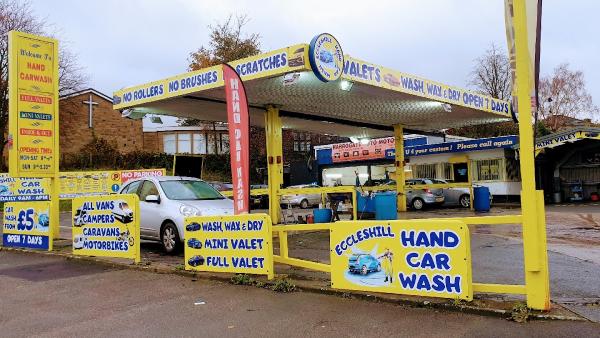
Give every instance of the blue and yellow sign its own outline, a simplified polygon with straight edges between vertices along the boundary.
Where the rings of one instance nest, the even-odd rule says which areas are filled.
[[[314,73],[318,79],[324,82],[335,81],[341,77],[344,66],[344,55],[341,47],[338,41],[331,34],[323,33],[314,37],[309,44],[309,61]]]
[[[36,201],[45,201],[49,200],[50,192],[50,183],[48,179],[12,177],[7,173],[0,173],[0,202]]]
[[[187,217],[185,221],[184,237],[185,241],[185,266],[187,270],[255,274],[268,275],[271,279],[273,275],[273,265],[271,235],[271,221],[269,216],[265,214],[242,214],[244,215]]]
[[[452,298],[471,300],[473,292],[472,287],[470,245],[468,227],[463,223],[455,220],[423,220],[375,221],[358,222],[354,221],[338,222],[332,227],[330,239],[331,251],[331,283],[333,288],[435,297]]]
[[[126,195],[111,195],[80,197],[73,199],[72,206],[72,217],[73,255],[113,257],[134,259],[136,263],[140,261],[140,231],[139,200],[137,195],[128,194]]]
[[[59,80],[58,67],[58,44],[57,40],[32,35],[12,30],[9,34],[9,92],[10,96],[9,105],[9,168],[12,177],[52,177],[58,170],[58,84]]]
[[[3,245],[7,247],[15,247],[46,250],[50,250],[52,246],[52,234],[50,230],[50,202],[46,201],[5,203],[4,208],[3,241]]]

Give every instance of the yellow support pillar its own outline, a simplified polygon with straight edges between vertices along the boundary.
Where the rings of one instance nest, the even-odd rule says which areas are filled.
[[[273,224],[279,224],[281,212],[278,192],[283,182],[283,162],[282,139],[282,123],[279,114],[279,109],[273,106],[269,106],[265,115],[265,129],[266,139],[267,159],[268,179],[269,201],[269,213]]]
[[[546,232],[543,198],[540,193],[535,191],[535,165],[532,115],[530,99],[532,93],[531,82],[531,76],[526,11],[525,0],[515,0],[513,4],[516,59],[516,92],[518,100],[520,149],[519,148],[522,188],[521,199],[525,270],[525,282],[528,308],[546,310],[550,308],[549,281],[547,254]]]
[[[405,191],[405,174],[404,170],[405,162],[404,156],[403,133],[403,127],[399,125],[394,125],[395,149],[395,156],[396,178],[397,200],[397,212],[405,212],[407,209]]]

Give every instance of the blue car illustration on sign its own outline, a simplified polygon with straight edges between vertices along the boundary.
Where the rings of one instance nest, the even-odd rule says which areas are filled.
[[[201,249],[202,247],[202,242],[199,240],[195,238],[190,238],[187,243],[188,247],[196,249]]]
[[[195,223],[191,223],[186,226],[186,230],[189,231],[199,231],[200,229],[201,228],[199,223],[193,222]]]
[[[204,264],[205,259],[201,256],[193,256],[188,260],[188,264],[193,267],[199,266]]]
[[[381,271],[381,265],[377,258],[369,254],[354,254],[349,257],[349,271],[352,273],[359,273],[363,275],[366,275],[371,272],[377,272]]]
[[[325,50],[321,50],[319,54],[319,60],[323,62],[324,63],[329,64],[333,62],[333,56],[329,51]]]

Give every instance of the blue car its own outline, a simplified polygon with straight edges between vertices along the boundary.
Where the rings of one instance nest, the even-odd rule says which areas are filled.
[[[190,238],[187,243],[188,247],[196,249],[201,249],[202,247],[202,242],[199,240],[195,238]]]
[[[192,223],[191,223],[186,226],[186,230],[189,231],[199,231],[201,227],[199,223],[194,222]]]
[[[349,271],[352,273],[359,273],[363,275],[367,275],[368,273],[381,271],[381,265],[377,258],[369,254],[354,254],[349,257]]]
[[[197,267],[198,266],[203,265],[205,260],[203,256],[197,256],[197,255],[192,257],[188,260],[188,264],[193,267]]]

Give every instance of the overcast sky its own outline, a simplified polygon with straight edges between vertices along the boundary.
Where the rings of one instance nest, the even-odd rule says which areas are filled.
[[[452,85],[466,87],[474,59],[479,56],[493,43],[506,50],[503,7],[504,0],[462,0],[326,1],[174,0],[96,0],[32,0],[32,4],[36,15],[45,17],[59,33],[59,37],[79,56],[79,61],[90,77],[89,85],[111,96],[119,88],[143,83],[185,72],[189,53],[208,43],[208,26],[224,20],[231,14],[246,14],[251,20],[246,27],[248,31],[261,34],[261,50],[266,51],[308,41],[320,32],[329,32],[337,38],[345,52],[357,58]],[[542,31],[542,74],[550,73],[555,66],[568,61],[573,69],[584,71],[589,92],[593,95],[596,105],[600,103],[600,23],[597,17],[600,12],[600,0],[544,0]]]

